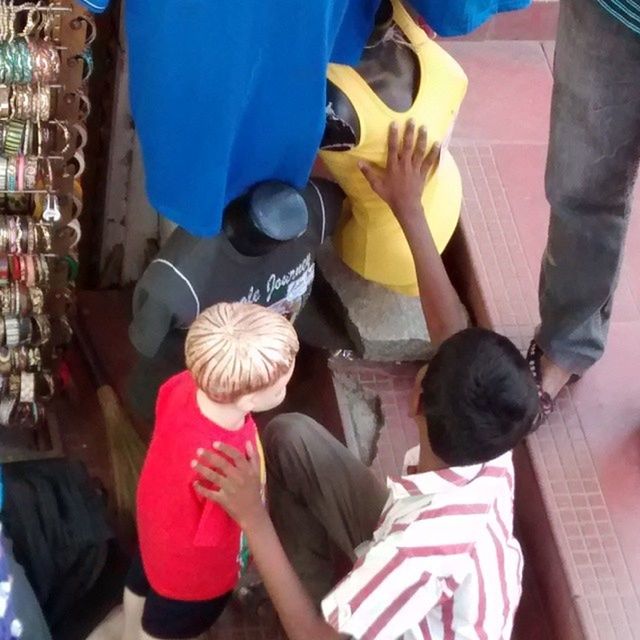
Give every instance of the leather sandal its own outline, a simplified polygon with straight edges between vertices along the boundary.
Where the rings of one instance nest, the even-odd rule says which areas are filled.
[[[554,411],[554,402],[549,393],[543,390],[542,385],[541,365],[540,362],[543,352],[533,339],[530,344],[526,359],[531,372],[537,387],[540,408],[532,427],[532,432],[538,429],[542,422]]]
[[[540,363],[543,351],[533,339],[530,344],[526,359],[537,387],[540,404],[540,410],[534,422],[532,431],[535,431],[546,418],[553,412],[555,407],[554,402],[549,393],[543,390],[542,383],[541,365]],[[571,386],[580,380],[582,377],[576,374],[572,374],[567,382],[565,386]]]

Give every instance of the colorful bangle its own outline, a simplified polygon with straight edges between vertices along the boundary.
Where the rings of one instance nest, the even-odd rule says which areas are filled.
[[[42,314],[40,315],[32,316],[32,346],[39,346],[44,345],[49,342],[51,335],[51,325],[48,316]]]
[[[12,157],[8,159],[7,174],[7,191],[16,191],[17,183],[16,176],[17,170],[16,157]]]
[[[24,191],[25,175],[25,155],[17,155],[17,187],[20,192]]]
[[[24,286],[20,283],[14,283],[10,286],[11,292],[11,299],[12,313],[18,316],[22,316],[26,315],[26,302],[24,302],[24,296],[22,295],[22,291]]]
[[[10,287],[2,287],[0,290],[0,308],[2,315],[9,315],[11,312],[11,304]]]
[[[30,295],[29,289],[24,285],[20,285],[18,290],[18,294],[20,302],[20,311],[22,315],[26,316],[30,312],[31,312],[33,307]]]
[[[6,253],[8,249],[8,235],[6,219],[3,216],[0,220],[0,253]]]
[[[11,355],[12,361],[11,366],[14,371],[19,372],[28,371],[28,347],[18,347],[12,351]]]
[[[30,371],[35,372],[40,371],[42,367],[42,361],[41,352],[39,347],[30,347],[26,350],[27,358],[27,366]]]
[[[0,191],[7,191],[7,180],[8,160],[5,156],[0,156]]]
[[[21,281],[21,268],[20,262],[18,256],[14,254],[10,256],[10,268],[11,272],[12,280],[17,281]]]
[[[16,232],[16,243],[18,248],[18,252],[22,254],[27,252],[27,243],[26,230],[23,225],[23,216],[15,216]]]
[[[31,318],[25,317],[27,318],[19,318],[20,334],[20,344],[30,345],[32,340],[33,334],[33,324],[30,319]]]
[[[42,232],[42,236],[44,241],[44,245],[42,251],[48,253],[52,251],[52,238],[51,227],[47,224],[41,222],[40,227]]]
[[[48,401],[52,399],[55,392],[55,384],[53,376],[49,373],[43,373],[42,377],[48,388],[48,393],[40,395],[43,401]]]
[[[0,118],[5,119],[10,116],[10,87],[5,85],[0,85]]]
[[[37,276],[34,257],[32,254],[25,256],[26,276],[26,285],[29,287],[35,287],[37,280]]]
[[[18,319],[14,317],[4,317],[5,327],[6,345],[11,348],[19,345],[20,341],[20,325]]]
[[[0,347],[0,374],[7,375],[11,370],[11,350],[4,346]],[[2,338],[1,343],[4,344],[5,340],[4,324],[4,320],[0,317],[0,325],[2,328],[1,332]]]
[[[38,158],[35,156],[27,156],[26,161],[24,175],[24,179],[25,189],[32,190],[36,188],[37,181],[38,167]]]
[[[28,294],[30,299],[31,305],[31,312],[37,315],[43,313],[44,309],[44,294],[41,288],[36,286],[31,286],[28,290]]]
[[[72,282],[76,280],[79,272],[79,266],[77,261],[71,256],[67,255],[65,259],[69,267],[69,278]]]
[[[8,259],[6,255],[0,255],[0,286],[6,286],[9,282],[9,264]]]
[[[35,376],[33,373],[23,372],[20,375],[20,402],[25,403],[32,403],[35,399]]]
[[[9,120],[5,128],[3,149],[6,155],[11,156],[18,154],[22,149],[26,126],[25,122],[18,120]]]
[[[16,403],[16,397],[6,396],[0,400],[0,425],[6,427],[10,426],[11,416]]]

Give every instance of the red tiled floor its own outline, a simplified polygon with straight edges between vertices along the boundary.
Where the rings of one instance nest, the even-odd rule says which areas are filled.
[[[409,416],[409,397],[418,368],[416,364],[378,364],[357,360],[350,360],[338,357],[332,357],[329,365],[333,371],[350,375],[366,390],[374,393],[380,398],[384,421],[384,426],[380,433],[377,445],[377,454],[370,468],[383,483],[388,475],[397,475],[402,472],[402,467],[406,451],[418,444],[418,433],[414,422]],[[346,430],[350,428],[348,416],[343,412],[342,416],[343,428]]]
[[[444,45],[448,52],[462,65],[470,79],[469,88],[455,130],[456,139],[460,141],[522,143],[544,143],[548,133],[548,117],[551,88],[551,73],[541,44],[537,42],[524,42],[515,44],[510,42],[449,42]]]
[[[559,553],[560,567],[539,563],[534,568],[544,588],[545,605],[557,628],[576,614],[579,624],[566,626],[563,638],[636,639],[640,625],[640,545],[637,534],[637,517],[640,505],[640,379],[637,375],[640,353],[640,221],[634,218],[627,253],[615,306],[609,346],[605,357],[579,384],[562,395],[556,415],[528,441],[528,450],[541,493],[542,507],[550,524],[549,535],[543,533],[544,526],[522,530],[523,541],[538,559],[552,546]],[[543,184],[548,100],[551,84],[549,68],[552,46],[541,48],[547,76],[535,60],[529,43],[493,43],[466,66],[471,81],[471,103],[462,114],[455,153],[463,175],[465,199],[463,228],[481,295],[475,297],[486,309],[480,316],[525,348],[537,321],[536,281],[549,218]],[[510,82],[514,59],[529,65],[530,78],[539,80],[524,95],[518,78]],[[558,575],[566,581],[571,600],[562,599]],[[463,49],[454,53],[464,63],[463,56],[478,53]],[[501,102],[496,110],[477,108],[478,104],[492,105]],[[520,500],[520,512],[536,507]],[[536,137],[530,123],[535,123],[540,135]],[[497,77],[505,82],[498,88]]]

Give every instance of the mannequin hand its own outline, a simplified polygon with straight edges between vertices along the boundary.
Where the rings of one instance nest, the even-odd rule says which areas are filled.
[[[420,127],[416,142],[415,137],[415,123],[410,119],[406,125],[402,145],[399,144],[399,134],[397,122],[392,123],[389,131],[387,164],[385,169],[364,162],[360,163],[360,168],[374,191],[390,206],[401,225],[405,226],[417,217],[424,219],[423,210],[421,201],[427,179],[437,167],[440,156],[440,146],[435,143],[427,155],[427,132],[425,127]]]
[[[192,466],[201,478],[218,487],[217,491],[206,487],[198,480],[193,487],[199,495],[222,506],[229,515],[236,520],[242,528],[246,529],[266,515],[261,494],[260,461],[253,445],[248,442],[245,456],[235,448],[223,443],[215,443],[213,451],[203,450],[198,451],[198,461],[193,461]]]

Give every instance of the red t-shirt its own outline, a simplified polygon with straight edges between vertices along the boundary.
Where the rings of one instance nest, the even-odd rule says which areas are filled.
[[[147,578],[155,591],[166,598],[185,601],[195,601],[213,599],[232,590],[236,585],[245,558],[240,527],[218,504],[201,499],[192,487],[197,475],[190,465],[199,448],[211,448],[214,441],[224,442],[244,451],[248,440],[253,443],[257,451],[261,451],[255,423],[249,414],[242,429],[235,431],[223,429],[205,417],[200,411],[196,401],[197,387],[189,371],[185,371],[168,380],[160,389],[157,402],[155,429],[140,478],[137,495],[137,521],[141,555]]]

